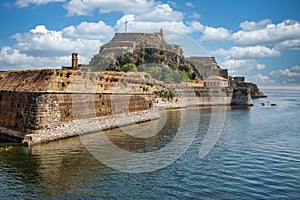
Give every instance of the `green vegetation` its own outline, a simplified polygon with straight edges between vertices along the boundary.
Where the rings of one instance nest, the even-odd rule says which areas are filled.
[[[180,73],[184,80],[185,81],[191,81],[191,80],[188,75],[187,72],[183,71],[179,71],[179,73]]]
[[[69,78],[72,74],[71,70],[70,72],[69,70],[66,75],[67,78]]]
[[[162,90],[158,91],[154,91],[155,96],[159,97],[163,99],[167,99],[168,101],[173,100],[174,97],[176,96],[174,92],[166,90]]]
[[[127,72],[132,71],[133,72],[137,72],[137,68],[135,64],[133,63],[125,63],[127,64],[123,65],[121,69],[120,70],[120,71]]]
[[[166,66],[160,66],[162,67],[157,66],[153,66],[151,67],[147,67],[145,70],[152,78],[163,81],[166,83],[179,83],[182,81],[189,81],[191,80],[186,72],[178,70],[172,70],[170,67]]]
[[[72,115],[72,111],[73,110],[69,109],[65,111],[65,117],[70,117]]]
[[[144,76],[146,79],[150,79],[150,75],[149,74],[145,74]]]
[[[181,55],[161,49],[149,48],[144,49],[138,49],[124,54],[117,58],[109,64],[108,70],[115,71],[120,71],[127,72],[131,71],[135,72],[137,71],[142,72],[146,72],[150,75],[144,78],[150,78],[150,76],[155,79],[168,82],[169,83],[196,80],[201,79],[201,77],[197,70]]]
[[[62,82],[62,86],[63,88],[67,86],[67,83],[66,82]]]
[[[49,72],[48,70],[48,75],[52,76],[55,72],[55,70],[50,70]]]

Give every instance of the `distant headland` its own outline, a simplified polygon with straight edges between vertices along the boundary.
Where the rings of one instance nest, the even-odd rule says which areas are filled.
[[[254,83],[245,82],[245,77],[233,77],[228,74],[228,70],[220,67],[214,57],[185,57],[179,45],[169,44],[165,41],[163,30],[157,33],[116,33],[113,39],[101,47],[99,53],[95,55],[88,64],[78,64],[78,53],[72,53],[71,66],[63,66],[59,69],[23,70],[6,71],[0,72],[0,133],[19,139],[26,145],[32,145],[78,135],[159,118],[158,114],[154,108],[179,108],[193,106],[210,106],[219,105],[252,106],[252,98],[266,97]]]

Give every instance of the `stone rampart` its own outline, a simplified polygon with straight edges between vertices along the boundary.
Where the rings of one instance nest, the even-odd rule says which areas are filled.
[[[149,110],[152,106],[152,95],[140,93],[126,94],[101,93],[91,94],[76,94],[60,92],[36,92],[14,91],[1,90],[0,95],[0,132],[7,135],[18,138],[23,138],[28,134],[39,134],[48,128],[76,120],[80,120],[98,117],[117,115],[123,113],[137,113],[141,111]]]

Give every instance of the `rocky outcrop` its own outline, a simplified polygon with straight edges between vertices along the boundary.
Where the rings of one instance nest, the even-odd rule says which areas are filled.
[[[109,42],[101,47],[99,53],[95,55],[90,61],[89,66],[86,70],[101,71],[105,71],[111,64],[115,64],[117,58],[118,58],[126,53],[131,52],[135,50],[142,49],[153,49],[165,51],[170,52],[177,55],[182,55],[182,50],[180,46],[167,43],[164,38],[162,29],[161,32],[152,34],[148,33],[116,33],[113,39]]]
[[[245,83],[239,83],[238,82],[237,87],[248,88],[250,89],[251,97],[252,98],[265,98],[267,97],[258,87],[255,83],[247,82],[243,82]]]
[[[253,105],[251,97],[251,93],[250,88],[235,88],[233,92],[231,101],[231,105],[236,106],[251,106]]]
[[[210,76],[220,76],[220,72],[221,68],[218,65],[214,57],[190,57],[186,59],[188,60],[187,61],[193,65],[201,75],[203,78],[204,79]]]

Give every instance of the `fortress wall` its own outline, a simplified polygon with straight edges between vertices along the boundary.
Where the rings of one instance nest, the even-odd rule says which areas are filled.
[[[121,42],[116,42],[118,43],[114,42],[109,43],[104,47],[109,48],[113,48],[124,47],[133,48],[131,49],[135,48],[135,42],[125,41],[119,41]]]
[[[242,106],[250,106],[254,104],[252,104],[251,93],[250,88],[243,88],[239,87],[241,88],[235,88],[233,92],[231,103],[231,105]]]
[[[10,130],[16,131],[18,134],[13,136],[21,138],[30,130],[35,130],[40,129],[37,122],[38,112],[38,108],[37,99],[40,95],[38,93],[34,93],[15,91],[6,91],[2,90],[0,93],[0,126]]]
[[[40,134],[51,127],[55,127],[63,124],[70,123],[75,120],[81,120],[98,117],[112,116],[112,114],[117,115],[121,113],[136,113],[148,110],[152,107],[152,95],[148,94],[78,94],[55,92],[57,93],[9,91],[2,90],[0,93],[0,133],[22,139],[28,134],[33,135]],[[55,134],[59,136],[59,133],[53,133]],[[51,139],[59,139],[55,137]],[[44,143],[47,140],[43,140]]]
[[[163,39],[162,35],[159,33],[126,33],[116,33],[114,38],[113,39],[117,41],[133,41],[135,42],[139,41],[143,41],[145,38],[151,40],[158,41],[162,41]]]

